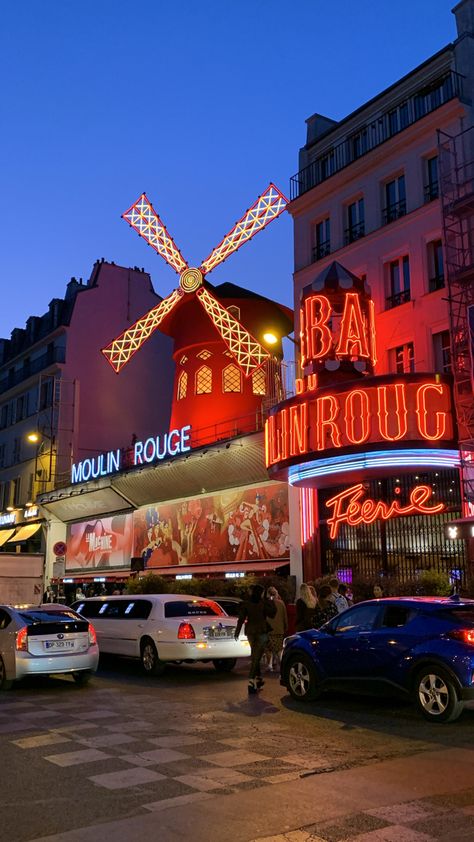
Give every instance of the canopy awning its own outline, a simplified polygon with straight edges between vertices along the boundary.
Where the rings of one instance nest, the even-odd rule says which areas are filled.
[[[158,575],[168,575],[219,573],[243,573],[254,574],[276,571],[290,564],[290,559],[276,559],[260,562],[229,563],[213,564],[181,565],[157,568],[151,567],[146,570],[144,574],[151,573]]]
[[[41,523],[33,523],[35,524],[30,524],[20,527],[11,538],[7,539],[7,542],[11,543],[15,543],[27,541],[30,538],[41,528]]]
[[[10,529],[6,530],[0,531],[0,547],[4,545],[11,537],[14,533],[16,529]]]

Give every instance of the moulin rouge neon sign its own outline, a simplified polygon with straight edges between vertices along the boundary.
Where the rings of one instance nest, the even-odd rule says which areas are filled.
[[[362,524],[370,524],[377,520],[388,520],[392,518],[408,515],[430,515],[439,514],[447,509],[443,502],[430,505],[425,505],[432,499],[433,489],[426,485],[417,485],[411,491],[408,504],[403,506],[397,498],[390,503],[378,501],[365,497],[366,492],[363,484],[359,483],[334,496],[326,501],[326,507],[333,510],[327,521],[330,530],[329,534],[331,539],[336,539],[342,524],[356,527]],[[395,493],[400,495],[400,487],[395,487]]]

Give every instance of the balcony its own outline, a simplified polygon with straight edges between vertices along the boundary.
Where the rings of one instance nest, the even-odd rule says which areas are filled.
[[[312,262],[315,262],[329,255],[331,251],[330,246],[330,241],[329,240],[319,243],[313,247],[312,252]]]
[[[439,181],[434,181],[429,183],[424,186],[424,203],[426,204],[431,202],[435,200],[439,197]]]
[[[348,245],[365,236],[365,222],[360,222],[351,226],[350,226],[344,230],[344,245]]]
[[[406,200],[404,199],[397,202],[389,205],[383,209],[382,214],[382,224],[386,225],[406,215]]]
[[[340,171],[399,133],[452,99],[462,96],[462,75],[450,70],[428,85],[421,86],[414,94],[382,113],[370,123],[362,125],[358,130],[349,134],[335,146],[328,148],[306,167],[293,176],[290,181],[290,199],[294,200]]]
[[[440,274],[442,275],[437,275],[429,279],[429,292],[433,292],[445,287],[445,281],[444,274]]]
[[[0,394],[2,394],[30,377],[39,373],[48,367],[56,363],[65,363],[65,348],[55,348],[51,351],[48,351],[40,357],[23,365],[21,369],[8,372],[0,381]]]
[[[405,289],[386,298],[386,310],[392,309],[411,300],[410,295],[410,289]]]

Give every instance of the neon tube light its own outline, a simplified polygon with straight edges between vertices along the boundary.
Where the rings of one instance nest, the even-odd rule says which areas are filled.
[[[327,476],[335,476],[339,474],[376,468],[429,467],[454,468],[459,467],[460,461],[459,451],[455,450],[415,449],[366,452],[317,460],[299,465],[290,466],[288,476],[289,485],[294,485],[300,482]]]

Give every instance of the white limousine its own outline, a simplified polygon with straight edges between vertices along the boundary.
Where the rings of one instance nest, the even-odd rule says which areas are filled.
[[[231,671],[235,665],[237,658],[250,656],[250,645],[242,631],[238,640],[234,639],[237,617],[229,617],[221,607],[211,599],[195,596],[168,594],[149,594],[151,595],[103,596],[78,600],[73,605],[74,610],[93,622],[101,653],[139,658],[146,673],[150,675],[161,675],[167,662],[212,662],[217,671]]]

